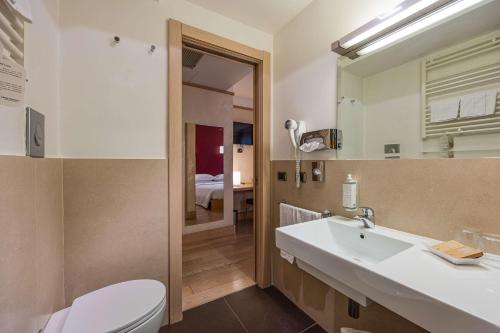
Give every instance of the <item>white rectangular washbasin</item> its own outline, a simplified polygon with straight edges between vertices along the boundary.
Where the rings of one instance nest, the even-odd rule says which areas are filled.
[[[276,246],[294,256],[299,267],[364,306],[368,305],[371,300],[404,317],[431,332],[456,333],[465,332],[500,333],[500,274],[500,269],[488,265],[470,266],[455,266],[434,255],[428,251],[428,246],[436,243],[436,240],[378,226],[372,229],[365,229],[361,222],[341,217],[332,217],[324,219],[278,228],[276,230]],[[497,261],[500,257],[492,256]]]
[[[345,224],[326,221],[322,223],[315,223],[314,226],[309,223],[304,223],[291,226],[286,229],[287,233],[292,234],[310,244],[350,261],[354,261],[364,265],[376,264],[413,246],[414,244],[383,235],[368,233],[362,225],[358,223],[353,223]]]

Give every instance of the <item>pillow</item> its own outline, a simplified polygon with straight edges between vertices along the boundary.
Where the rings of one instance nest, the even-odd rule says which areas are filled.
[[[195,182],[198,183],[205,182],[209,182],[214,180],[214,176],[213,176],[209,174],[196,174],[195,178]]]
[[[220,174],[216,176],[215,176],[213,180],[214,181],[223,181],[224,179],[224,174]]]

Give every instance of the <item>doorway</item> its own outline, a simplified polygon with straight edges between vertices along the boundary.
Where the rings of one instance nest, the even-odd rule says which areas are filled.
[[[185,311],[249,287],[255,285],[255,249],[253,208],[254,160],[254,65],[220,56],[184,45],[182,50],[183,80],[184,168],[184,217],[182,244],[182,310]]]
[[[168,75],[169,89],[168,133],[169,213],[169,319],[171,324],[182,320],[183,291],[187,294],[189,290],[183,289],[183,262],[187,272],[196,272],[201,267],[189,266],[183,257],[183,233],[190,228],[195,228],[196,233],[188,233],[184,240],[184,252],[189,255],[204,243],[223,243],[229,239],[233,242],[232,246],[242,253],[250,253],[251,264],[245,268],[223,260],[224,264],[247,273],[238,283],[242,286],[256,283],[260,287],[270,286],[270,189],[269,122],[270,102],[270,54],[171,20],[168,33],[169,71]],[[183,96],[185,89],[215,88],[221,95],[229,91],[215,87],[207,87],[195,82],[183,82],[183,51],[187,49],[207,55],[246,65],[252,67],[253,106],[239,106],[253,113],[252,124],[232,120],[230,126],[207,122],[186,121],[183,117],[183,104],[187,104]],[[213,133],[212,147],[199,148],[213,151],[214,165],[220,165],[221,158],[230,151],[239,154],[245,152],[245,146],[253,146],[253,174],[249,182],[242,179],[243,170],[234,170],[231,164],[237,164],[232,159],[229,167],[223,162],[223,169],[203,169],[211,172],[197,171],[197,163],[188,167],[188,145],[190,159],[196,161],[196,132],[200,133]],[[220,176],[219,195],[206,196],[204,202],[196,202],[196,198],[186,196],[189,191],[196,193],[196,178]],[[238,131],[248,133],[251,124],[252,144],[234,143],[236,139],[232,134]],[[209,251],[201,251],[199,255],[214,259],[214,253],[225,253],[212,248],[212,258]],[[220,144],[221,135],[232,140]],[[212,228],[215,223],[226,224],[219,228]],[[213,195],[218,189],[208,189]],[[234,103],[230,110],[225,110],[233,113]],[[227,271],[222,276],[227,279]],[[210,183],[208,187],[216,184]]]

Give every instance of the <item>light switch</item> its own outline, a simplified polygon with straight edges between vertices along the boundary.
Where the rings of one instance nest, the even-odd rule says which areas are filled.
[[[44,115],[38,112],[33,109],[28,107],[26,110],[26,155],[32,157],[44,158],[45,148],[45,135],[44,122],[45,118]]]

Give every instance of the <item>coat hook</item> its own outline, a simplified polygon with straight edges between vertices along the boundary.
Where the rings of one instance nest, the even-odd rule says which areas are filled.
[[[156,46],[155,45],[151,45],[149,52],[149,54],[153,54],[155,52],[156,48]]]
[[[119,44],[121,40],[119,36],[114,36],[113,40],[111,44],[114,46],[118,45]]]

